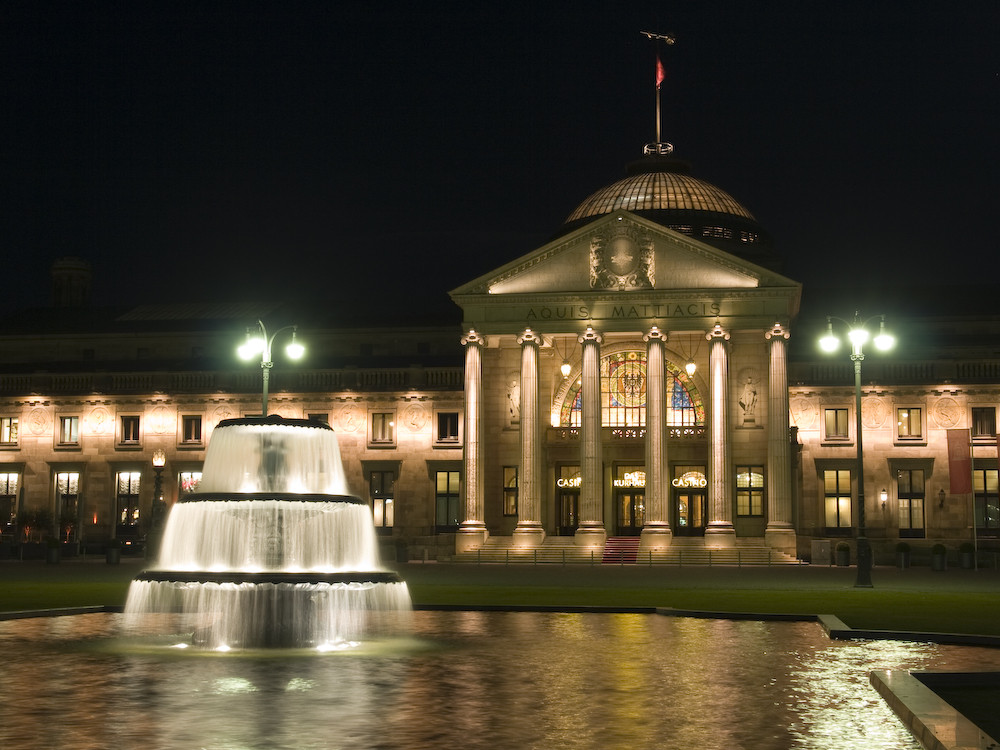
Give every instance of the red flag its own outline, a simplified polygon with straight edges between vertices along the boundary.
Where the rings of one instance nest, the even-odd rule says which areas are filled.
[[[966,429],[950,429],[946,430],[947,438],[950,481],[950,494],[966,494],[972,492],[971,478],[972,468],[972,461],[970,439],[970,431]]]
[[[655,77],[656,87],[658,91],[661,84],[665,78],[665,71],[661,61],[658,54],[657,56],[656,61],[656,70]]]

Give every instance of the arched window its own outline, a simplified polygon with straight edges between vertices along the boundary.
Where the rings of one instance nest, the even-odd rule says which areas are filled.
[[[646,352],[642,350],[624,350],[601,356],[600,367],[602,427],[644,427],[646,423]],[[690,377],[670,361],[665,363],[666,375],[666,423],[667,427],[704,426],[704,407],[696,388]],[[581,423],[581,381],[579,376],[567,391],[561,405],[559,424],[565,427],[579,427]]]

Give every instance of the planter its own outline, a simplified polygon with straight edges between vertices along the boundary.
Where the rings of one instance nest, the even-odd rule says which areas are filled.
[[[105,552],[106,558],[106,563],[110,565],[115,565],[120,564],[121,558],[121,549],[118,547],[108,547]]]
[[[61,559],[61,550],[59,546],[48,546],[46,549],[46,554],[45,559],[47,564],[58,564]]]
[[[910,567],[911,561],[911,555],[910,551],[898,551],[897,554],[897,566],[901,569],[905,569]]]
[[[975,566],[974,553],[964,551],[960,553],[960,564],[962,569],[973,569]]]

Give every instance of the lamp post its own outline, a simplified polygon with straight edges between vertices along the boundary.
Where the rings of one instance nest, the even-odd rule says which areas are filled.
[[[827,316],[827,332],[819,341],[820,347],[827,352],[834,352],[839,347],[840,339],[834,332],[833,321],[837,321],[847,327],[847,336],[852,348],[850,358],[854,365],[855,409],[856,415],[856,453],[858,498],[857,573],[855,587],[872,588],[871,578],[872,558],[870,545],[866,535],[864,481],[861,380],[861,368],[864,358],[863,347],[870,335],[866,327],[872,320],[880,319],[879,333],[874,337],[875,346],[880,350],[888,350],[894,345],[895,339],[885,331],[885,315],[877,315],[865,321],[861,320],[860,315],[857,311],[852,322],[831,316]]]
[[[242,359],[249,360],[259,353],[261,357],[262,381],[262,416],[266,417],[268,413],[267,406],[268,402],[269,372],[273,365],[271,354],[271,347],[277,335],[287,330],[292,330],[291,339],[285,349],[286,355],[291,359],[296,360],[301,359],[305,351],[304,346],[296,340],[297,326],[286,326],[277,330],[270,338],[262,321],[257,320],[258,330],[255,334],[248,327],[246,341],[238,347],[238,354]]]
[[[163,474],[166,458],[164,449],[156,449],[152,456],[152,464],[154,472],[154,485],[149,539],[150,543],[147,553],[154,556],[158,552],[161,534],[166,511],[163,495]]]

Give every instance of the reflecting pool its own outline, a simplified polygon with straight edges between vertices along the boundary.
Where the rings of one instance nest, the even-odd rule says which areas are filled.
[[[410,637],[374,642],[331,653],[281,650],[219,654],[179,650],[167,642],[123,640],[116,635],[121,616],[106,614],[0,622],[1,675],[0,748],[205,748],[223,750],[306,748],[823,748],[920,748],[867,682],[873,669],[1000,670],[998,650],[887,641],[832,642],[816,624],[710,620],[627,614],[414,612]]]

